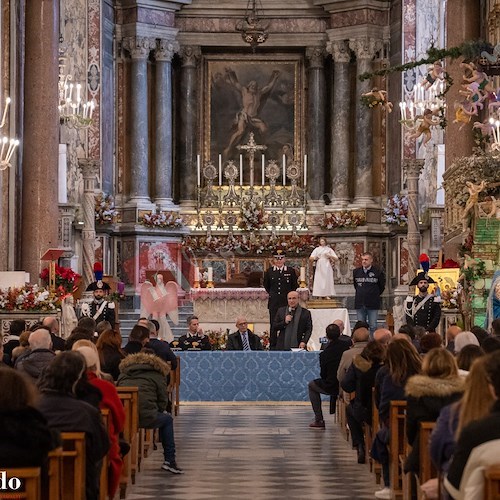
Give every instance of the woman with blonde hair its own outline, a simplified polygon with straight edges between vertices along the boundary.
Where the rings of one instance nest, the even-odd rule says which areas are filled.
[[[495,400],[489,388],[489,380],[486,368],[485,357],[483,356],[474,361],[465,382],[465,391],[460,401],[447,406],[442,409],[431,437],[430,450],[431,459],[439,471],[447,472],[456,444],[459,435],[462,429],[471,422],[482,418],[488,415]]]
[[[461,398],[464,390],[464,379],[459,375],[457,363],[453,355],[444,348],[433,348],[425,355],[422,365],[422,373],[409,378],[405,388],[407,398],[406,431],[408,443],[413,447],[405,463],[405,472],[419,473],[419,428],[420,422],[435,422],[439,416],[441,409]]]

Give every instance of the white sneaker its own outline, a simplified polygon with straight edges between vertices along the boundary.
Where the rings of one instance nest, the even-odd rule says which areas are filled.
[[[384,488],[376,492],[375,493],[375,498],[379,499],[383,499],[390,500],[391,498],[391,489],[388,487],[384,487]]]

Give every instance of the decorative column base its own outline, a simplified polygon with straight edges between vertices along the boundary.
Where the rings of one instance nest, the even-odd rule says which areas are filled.
[[[348,207],[350,203],[350,199],[348,198],[335,198],[337,199],[331,201],[330,206],[330,208],[341,209],[346,208]]]
[[[361,196],[354,199],[351,205],[352,207],[363,208],[372,208],[379,207],[379,205],[375,202],[374,198]]]

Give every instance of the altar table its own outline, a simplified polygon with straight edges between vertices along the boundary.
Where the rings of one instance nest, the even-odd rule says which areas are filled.
[[[181,402],[190,401],[308,401],[308,382],[319,377],[319,352],[262,351],[180,351],[176,353],[181,359],[181,381],[179,394]]]

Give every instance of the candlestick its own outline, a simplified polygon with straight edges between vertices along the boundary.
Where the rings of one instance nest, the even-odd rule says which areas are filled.
[[[207,280],[208,281],[210,282],[213,281],[213,269],[212,267],[208,267]]]
[[[240,186],[243,186],[243,157],[240,153]]]
[[[305,281],[305,267],[300,267],[300,281]]]
[[[222,156],[223,155],[219,154],[219,186],[223,185],[222,184]]]
[[[305,154],[304,157],[304,187],[308,186],[307,185],[307,154]]]
[[[197,156],[197,186],[200,187],[201,185],[201,158],[199,154]]]
[[[282,159],[283,175],[283,186],[287,185],[286,184],[286,158],[284,154],[283,155]]]
[[[5,102],[5,106],[4,111],[1,122],[0,121],[0,126],[2,126],[5,124],[7,112],[11,101],[10,97],[7,97]]]
[[[194,273],[194,280],[196,281],[200,281],[200,276],[199,267],[197,266],[195,266]]]
[[[265,184],[265,160],[264,153],[261,158],[262,168],[262,174],[261,178],[262,186],[266,185]]]

